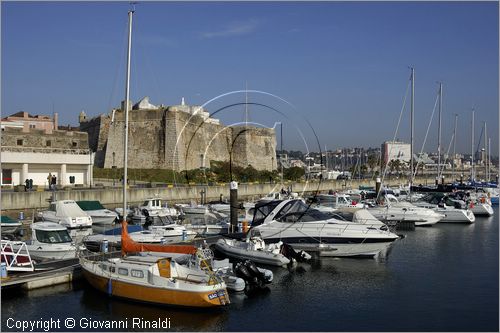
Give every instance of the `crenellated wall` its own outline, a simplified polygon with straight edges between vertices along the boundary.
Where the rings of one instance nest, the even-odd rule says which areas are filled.
[[[226,127],[215,120],[207,117],[206,112],[194,115],[185,111],[181,108],[170,107],[151,110],[130,110],[129,116],[128,168],[159,168],[172,169],[178,171],[210,166],[210,161],[229,161],[232,147],[232,163],[245,167],[250,165],[259,170],[269,170],[276,169],[277,163],[275,157],[276,142],[274,129],[250,127]],[[114,165],[119,168],[123,167],[123,141],[124,115],[123,111],[116,110],[111,124],[109,115],[82,121],[80,129],[89,133],[89,139],[92,148],[96,150],[96,166],[110,168]]]

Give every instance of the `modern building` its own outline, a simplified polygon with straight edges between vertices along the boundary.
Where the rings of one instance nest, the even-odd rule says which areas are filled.
[[[392,141],[385,141],[381,146],[383,162],[385,164],[389,163],[392,160],[398,160],[402,162],[410,162],[411,158],[410,150],[411,150],[410,144],[402,142]]]
[[[48,177],[49,173],[56,178],[57,185],[63,186],[72,185],[87,185],[91,184],[92,174],[93,154],[90,153],[87,132],[63,131],[57,129],[57,115],[54,120],[44,116],[26,116],[27,113],[23,113],[22,117],[18,114],[2,119],[0,160],[1,164],[1,185],[24,185],[27,179],[33,179],[33,185],[48,186]],[[18,126],[20,122],[24,123],[22,127]]]

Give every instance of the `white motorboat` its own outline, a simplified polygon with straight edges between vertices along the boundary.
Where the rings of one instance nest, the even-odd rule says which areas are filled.
[[[355,223],[334,219],[310,207],[300,200],[286,200],[282,201],[273,201],[256,205],[251,230],[257,230],[265,241],[271,243],[282,241],[299,250],[312,251],[318,252],[320,256],[359,257],[373,257],[386,250],[399,236],[389,231],[387,226]]]
[[[197,233],[187,230],[182,225],[170,224],[172,225],[158,226],[150,226],[151,229],[145,230],[142,226],[136,225],[128,225],[127,228],[130,238],[134,241],[139,243],[158,244],[167,244],[193,240]],[[84,242],[87,248],[97,251],[100,249],[100,244],[105,241],[114,247],[120,247],[122,228],[121,226],[107,231],[102,234],[94,234],[84,238]]]
[[[415,226],[429,226],[437,223],[445,217],[444,214],[438,213],[431,209],[416,206],[407,202],[399,202],[397,198],[392,194],[385,195],[383,205],[369,208],[370,213],[376,218],[381,221],[388,224],[396,222],[414,222]]]
[[[117,207],[116,209],[115,207],[115,212],[118,214],[119,220],[123,220],[124,219],[123,212],[123,208],[121,207]],[[134,215],[135,211],[129,207],[126,210],[126,214],[125,218],[129,217],[130,219]]]
[[[448,195],[450,197],[456,200],[460,200],[466,203],[468,209],[470,209],[474,215],[479,216],[491,216],[495,213],[493,212],[491,199],[485,193],[477,192],[476,193],[472,192],[468,192],[458,191],[460,192],[455,192]]]
[[[50,222],[37,222],[32,224],[32,239],[27,241],[26,242],[26,246],[32,258],[37,259],[53,259],[58,260],[65,259],[76,258],[78,248],[74,243],[66,227],[58,223]]]
[[[209,213],[210,211],[208,207],[208,206],[191,203],[192,204],[177,204],[176,206],[185,214],[200,214],[204,215]]]
[[[89,214],[88,214],[81,209],[74,200],[62,200],[60,201],[55,201],[50,203],[49,209],[40,213],[41,217],[45,221],[58,223],[69,228],[91,227],[93,222]]]
[[[138,211],[141,212],[144,210],[148,211],[149,216],[154,218],[158,217],[160,218],[165,217],[178,218],[180,214],[177,209],[168,207],[165,202],[165,206],[162,206],[162,201],[158,198],[147,198],[141,206],[138,207]]]
[[[219,213],[221,213],[227,216],[231,215],[230,214],[230,204],[226,203],[214,203],[209,205],[210,209]]]
[[[442,193],[437,192],[431,193],[423,197],[421,201],[414,202],[413,205],[420,207],[431,209],[440,214],[442,214],[445,216],[438,222],[442,223],[446,222],[461,223],[472,223],[475,221],[475,217],[472,211],[466,208],[465,202],[453,199],[448,197]]]
[[[321,206],[322,205],[334,208],[354,208],[356,209],[363,208],[365,205],[355,200],[351,200],[350,196],[346,194],[340,193],[334,193],[332,194],[320,194],[315,197]]]
[[[105,208],[99,201],[76,201],[79,207],[88,214],[92,218],[93,224],[97,225],[106,226],[112,225],[119,218],[117,213]]]
[[[148,230],[157,235],[161,237],[168,242],[190,241],[196,237],[197,233],[191,230],[187,230],[185,226],[176,224],[167,224],[165,225],[151,225],[147,227],[147,231]]]
[[[214,246],[216,250],[229,257],[243,260],[248,259],[257,263],[276,266],[283,266],[290,263],[290,259],[280,253],[282,242],[279,242],[276,246],[274,243],[272,247],[267,246],[261,238],[257,237],[248,237],[244,242],[233,239],[222,238],[217,241]]]
[[[22,223],[11,218],[7,216],[2,215],[1,218],[1,226],[0,224],[1,230],[1,234],[12,234],[16,232],[22,224]]]
[[[477,201],[472,203],[469,207],[473,214],[479,216],[492,216],[494,213],[493,209],[491,205],[491,204],[485,202],[481,202],[481,198]]]

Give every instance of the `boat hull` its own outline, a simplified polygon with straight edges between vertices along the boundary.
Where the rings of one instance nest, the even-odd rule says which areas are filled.
[[[309,243],[288,241],[285,239],[280,239],[290,245],[297,250],[302,250],[308,252],[315,252],[322,257],[372,257],[376,256],[380,253],[386,251],[393,242],[394,240],[377,242],[367,243],[312,243],[314,242]],[[278,241],[278,239],[265,240],[271,242]]]
[[[470,208],[470,210],[475,214],[473,215],[487,216],[491,216],[495,213],[494,212],[491,206],[492,205],[487,204],[475,204],[474,207]]]
[[[256,263],[275,266],[283,266],[288,264],[290,260],[281,254],[274,254],[269,252],[250,250],[245,249],[234,246],[227,244],[225,240],[219,240],[215,245],[216,249],[229,257],[244,260],[248,259],[253,261]]]
[[[220,292],[220,290],[215,290],[200,292],[181,291],[162,288],[158,287],[135,284],[124,281],[115,280],[103,277],[88,271],[83,264],[82,269],[84,277],[94,288],[111,296],[123,298],[143,302],[152,303],[160,305],[168,305],[190,307],[216,307],[224,305],[218,297],[213,297],[212,294]]]

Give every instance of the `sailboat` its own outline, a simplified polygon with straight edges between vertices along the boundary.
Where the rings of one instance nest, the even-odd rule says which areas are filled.
[[[122,246],[121,257],[99,256],[86,256],[81,253],[79,259],[83,274],[87,281],[95,288],[109,295],[132,300],[163,305],[185,306],[192,307],[215,307],[230,304],[224,280],[209,270],[204,270],[200,267],[191,267],[176,261],[176,254],[194,254],[198,251],[196,247],[188,245],[177,245],[165,246],[135,243],[131,240],[127,230],[127,224],[125,216],[122,222],[121,242]],[[128,15],[128,46],[124,138],[124,171],[123,194],[123,211],[126,211],[127,185],[127,165],[128,127],[130,68],[132,25],[133,10],[129,10]],[[161,252],[159,256],[146,256],[141,253],[145,251],[157,251]]]

